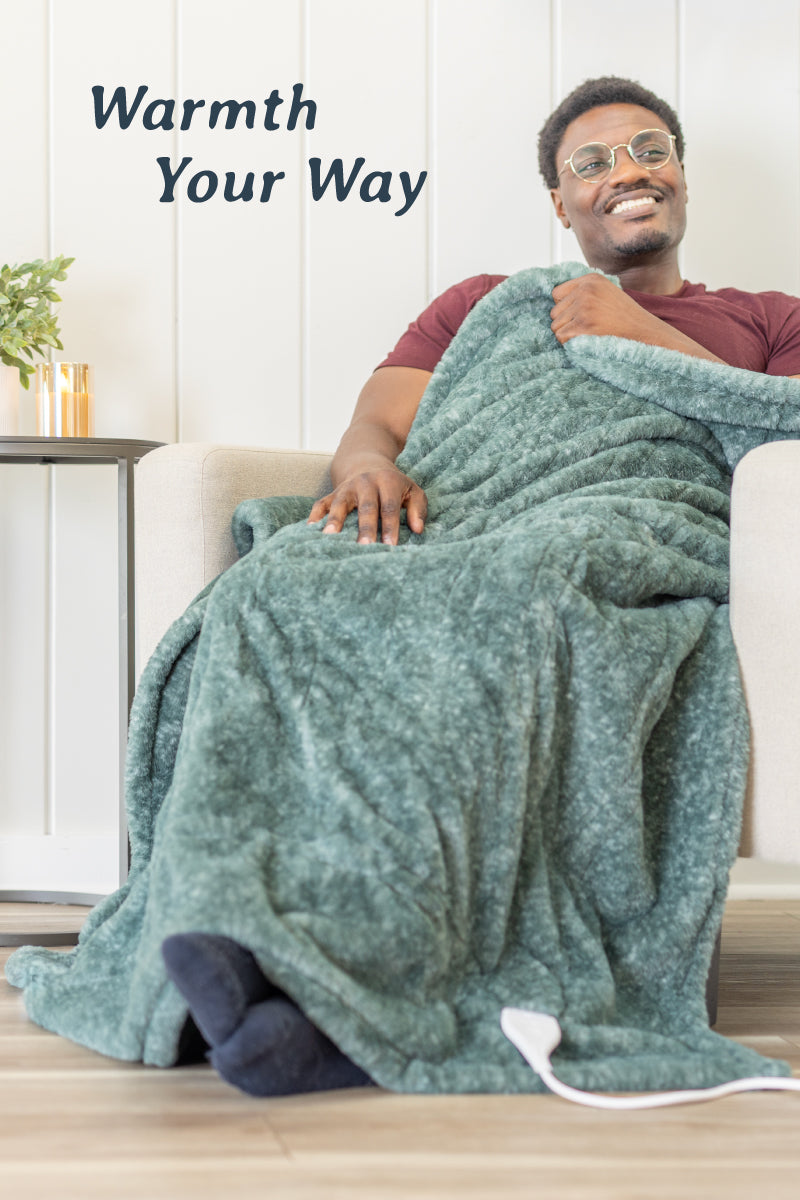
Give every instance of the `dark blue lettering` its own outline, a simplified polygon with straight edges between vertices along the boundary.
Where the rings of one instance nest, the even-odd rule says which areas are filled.
[[[116,88],[113,94],[107,110],[103,112],[103,102],[104,86],[96,85],[91,88],[94,99],[95,123],[97,128],[102,129],[109,119],[115,108],[119,110],[119,123],[122,129],[128,129],[148,89],[146,85],[142,85],[138,88],[132,108],[128,112],[126,89],[121,86]]]
[[[311,174],[312,197],[316,201],[320,200],[333,179],[337,201],[344,201],[347,197],[355,182],[357,176],[366,161],[363,157],[358,157],[346,182],[344,178],[344,171],[342,159],[334,159],[324,180],[321,179],[321,158],[309,158],[309,166]]]

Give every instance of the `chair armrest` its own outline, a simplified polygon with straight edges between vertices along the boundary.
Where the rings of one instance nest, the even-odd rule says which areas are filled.
[[[752,750],[741,854],[779,862],[800,864],[800,619],[800,441],[771,442],[746,454],[734,473],[731,522],[731,625],[739,656],[751,726]]]
[[[245,499],[278,495],[323,495],[329,488],[329,454],[195,443],[179,443],[160,447],[141,459],[136,468],[135,497],[135,550],[138,662],[142,667],[173,620],[180,615],[205,584],[235,562],[238,556],[230,530],[231,518],[237,505]]]

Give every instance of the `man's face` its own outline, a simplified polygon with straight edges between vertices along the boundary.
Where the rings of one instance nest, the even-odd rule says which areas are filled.
[[[567,127],[557,152],[557,169],[561,171],[558,188],[550,190],[556,212],[564,227],[573,229],[588,264],[611,274],[675,251],[685,232],[687,194],[683,170],[675,152],[664,167],[655,171],[636,164],[624,147],[615,151],[615,163],[610,175],[599,183],[584,183],[568,166],[562,171],[563,164],[577,147],[590,142],[603,142],[612,147],[628,142],[641,129],[656,128],[670,132],[663,120],[647,109],[628,104],[613,104],[592,109],[578,117]]]

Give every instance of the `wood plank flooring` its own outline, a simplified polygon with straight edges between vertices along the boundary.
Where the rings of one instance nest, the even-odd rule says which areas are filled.
[[[403,1096],[367,1089],[274,1100],[251,1099],[227,1087],[206,1065],[165,1071],[108,1060],[47,1033],[27,1021],[19,996],[3,979],[0,983],[0,1187],[7,1200],[199,1200],[268,1197],[284,1200],[466,1200],[527,1197],[563,1200],[761,1200],[794,1200],[800,1192],[800,1094],[743,1094],[712,1103],[624,1114],[588,1110],[549,1096]],[[730,901],[724,924],[718,1031],[790,1064],[800,1077],[800,900]],[[77,910],[37,905],[0,905],[0,929],[73,928]],[[0,966],[11,951],[0,949]]]

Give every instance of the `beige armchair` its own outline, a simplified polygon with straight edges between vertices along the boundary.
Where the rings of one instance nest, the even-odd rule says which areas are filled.
[[[741,854],[777,862],[800,863],[800,621],[796,616],[800,594],[800,537],[795,527],[800,509],[800,441],[771,443],[747,454],[735,472],[732,504],[731,619],[740,658],[752,728],[752,759]],[[148,454],[136,467],[136,591],[139,661],[143,665],[167,628],[205,584],[236,560],[237,554],[230,530],[230,518],[239,501],[256,496],[325,494],[330,455],[318,453],[185,443],[165,446]]]

